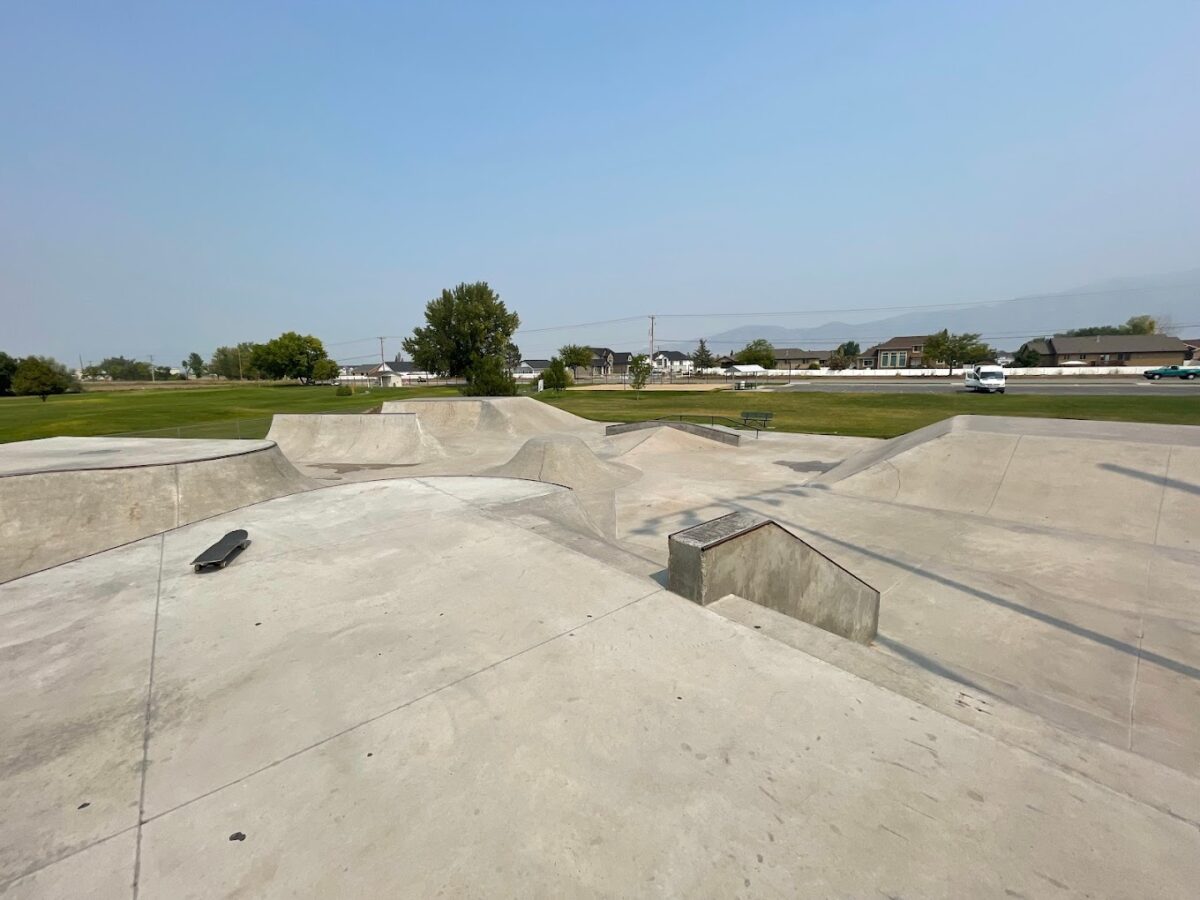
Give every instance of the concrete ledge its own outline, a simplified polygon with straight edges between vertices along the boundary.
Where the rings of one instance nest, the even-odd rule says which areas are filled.
[[[870,643],[878,632],[879,592],[772,520],[754,513],[736,512],[669,535],[669,589],[703,606],[733,594],[859,643]]]
[[[607,426],[605,434],[609,436],[639,430],[662,427],[668,427],[732,446],[739,446],[741,441],[740,435],[715,428],[692,423],[651,420],[647,421],[614,424]]]

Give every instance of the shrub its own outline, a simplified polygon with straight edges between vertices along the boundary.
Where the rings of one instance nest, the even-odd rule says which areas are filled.
[[[348,385],[338,385],[335,391],[335,396],[341,397],[350,396],[353,394],[352,388]]]
[[[819,370],[821,367],[819,363],[815,361],[808,363],[807,369],[812,370]]]

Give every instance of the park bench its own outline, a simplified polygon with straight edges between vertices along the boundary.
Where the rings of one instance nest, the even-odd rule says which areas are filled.
[[[773,419],[773,412],[768,412],[744,411],[739,414],[744,424],[756,426],[765,429],[769,429],[771,420]]]

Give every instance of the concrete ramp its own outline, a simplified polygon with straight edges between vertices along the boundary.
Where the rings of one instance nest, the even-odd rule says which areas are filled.
[[[1166,546],[1196,549],[1200,544],[1188,508],[1196,509],[1200,486],[1200,428],[1192,427],[1006,417],[959,416],[913,432],[856,455],[811,482],[852,496],[1062,528],[1112,537],[1129,537]]]
[[[518,438],[550,433],[603,434],[603,425],[573,415],[527,396],[487,398],[434,398],[384,402],[382,410],[383,414],[400,413],[416,413],[423,429],[440,440],[452,439],[483,434]]]
[[[528,479],[562,485],[577,490],[610,490],[640,478],[640,472],[632,467],[600,459],[582,439],[569,435],[548,435],[528,439],[509,462],[488,470],[487,475]]]
[[[314,484],[302,476],[271,441],[240,441],[61,437],[0,445],[0,583],[242,507],[311,488]]]
[[[732,594],[859,643],[870,643],[877,634],[880,593],[875,589],[764,515],[735,512],[670,535],[669,542],[669,590],[706,606]]]
[[[372,465],[415,465],[442,456],[442,450],[435,437],[425,433],[415,415],[408,414],[365,415],[334,414],[330,415],[274,415],[268,439],[275,441],[286,456],[295,462],[308,464],[337,463]]]

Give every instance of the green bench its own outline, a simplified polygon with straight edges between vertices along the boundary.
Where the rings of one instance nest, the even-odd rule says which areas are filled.
[[[740,415],[744,425],[753,425],[765,429],[769,429],[771,420],[773,419],[773,412],[742,411]]]

